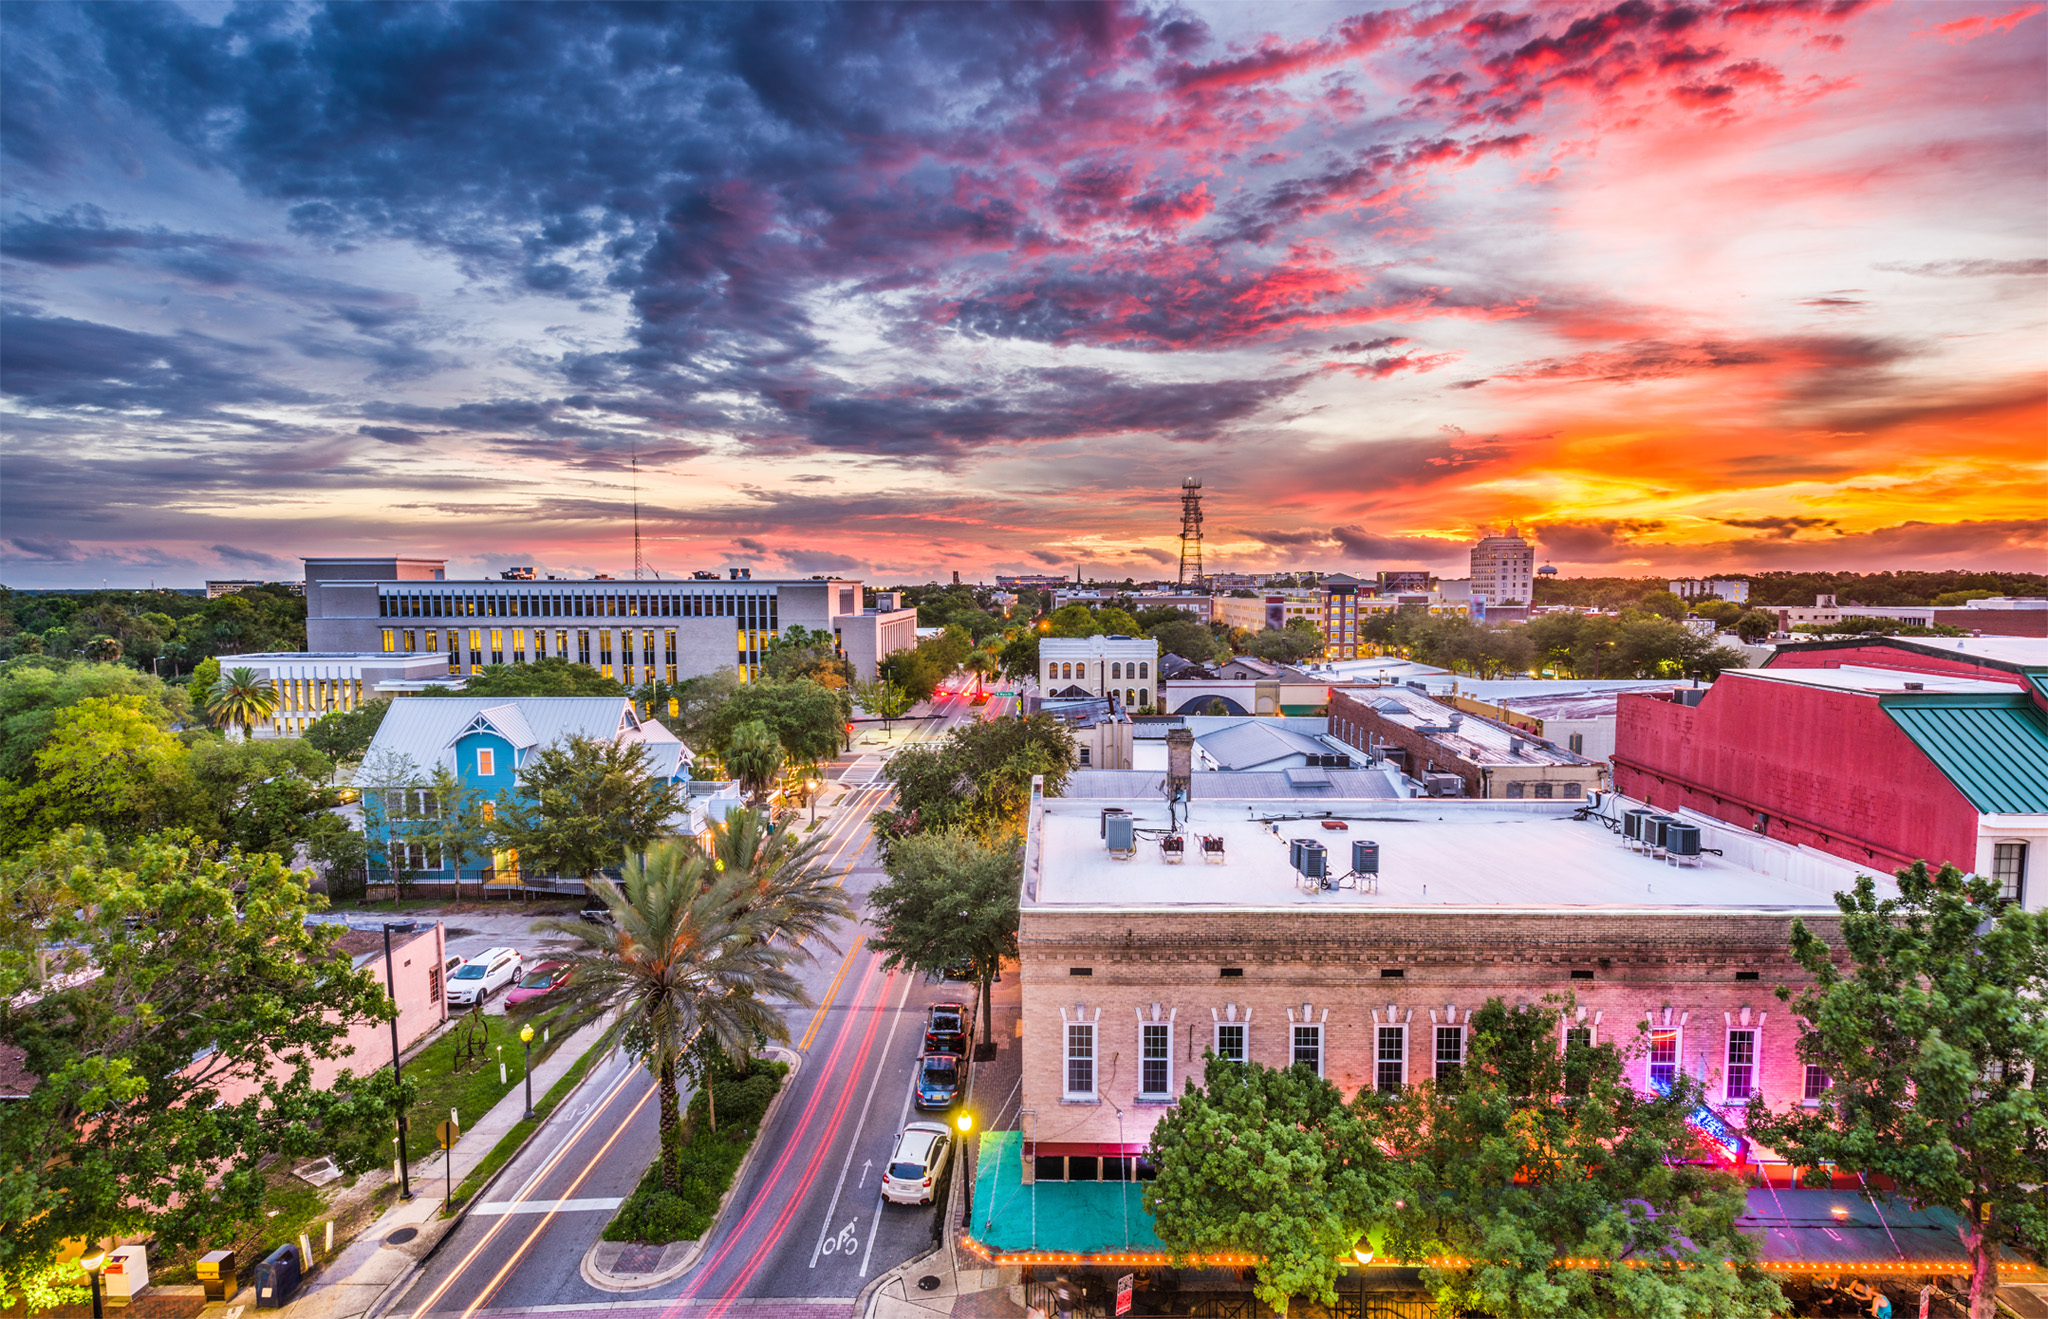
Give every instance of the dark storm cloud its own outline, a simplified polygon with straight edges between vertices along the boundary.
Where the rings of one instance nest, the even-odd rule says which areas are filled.
[[[1537,529],[1537,539],[1546,557],[1576,562],[1599,562],[1626,557],[1634,552],[1632,541],[1641,534],[1662,530],[1666,524],[1660,520],[1630,519],[1593,520],[1552,522]]]
[[[1359,526],[1339,526],[1333,528],[1331,534],[1349,558],[1364,560],[1388,560],[1412,562],[1444,562],[1461,558],[1466,547],[1462,542],[1448,542],[1424,538],[1387,535]]]
[[[27,310],[0,314],[0,339],[7,347],[0,359],[0,391],[36,407],[143,410],[174,417],[195,417],[238,405],[310,402],[314,396],[274,381],[264,369],[269,350],[188,333],[176,336],[147,334],[72,318],[45,316]]]
[[[276,567],[285,565],[286,561],[259,550],[248,549],[224,544],[216,544],[205,547],[210,551],[228,561],[260,567]]]
[[[1745,519],[1725,518],[1715,520],[1724,525],[1747,529],[1765,531],[1778,538],[1791,539],[1801,531],[1837,525],[1837,520],[1814,517],[1788,516],[1771,516]]]
[[[82,557],[76,545],[68,539],[54,536],[31,536],[10,536],[8,543],[16,553],[32,560],[53,563],[75,562]]]
[[[1291,532],[1272,530],[1246,529],[1237,529],[1234,534],[1255,540],[1269,546],[1283,548],[1296,548],[1330,544],[1332,539],[1326,531],[1303,531]]]

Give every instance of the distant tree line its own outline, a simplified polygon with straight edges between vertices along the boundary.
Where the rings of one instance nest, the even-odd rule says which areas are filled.
[[[107,591],[59,595],[31,595],[0,588],[0,659],[37,655],[127,664],[172,678],[190,673],[199,662],[215,655],[264,651],[303,651],[306,647],[305,600],[281,586],[260,586],[211,600],[171,591]]]
[[[1872,606],[1963,605],[1968,599],[1995,596],[2040,596],[2048,593],[2048,574],[1946,570],[1875,573],[1776,572],[1726,574],[1748,583],[1749,606],[1811,606],[1818,595],[1832,594],[1842,603]],[[1565,605],[1612,610],[1641,602],[1647,594],[1667,591],[1671,577],[1585,577],[1577,578],[1538,578],[1533,593],[1535,605]]]

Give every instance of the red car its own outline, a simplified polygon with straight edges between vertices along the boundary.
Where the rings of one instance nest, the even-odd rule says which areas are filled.
[[[507,1007],[515,1007],[540,998],[566,982],[571,977],[572,969],[567,963],[557,961],[544,961],[533,968],[504,996]]]

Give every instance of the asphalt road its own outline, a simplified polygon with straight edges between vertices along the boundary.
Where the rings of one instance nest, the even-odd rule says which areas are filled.
[[[937,1208],[884,1205],[879,1199],[879,1173],[911,1108],[911,1089],[926,1004],[967,998],[968,987],[885,971],[855,922],[806,971],[814,1008],[792,1008],[788,1020],[801,1063],[724,1218],[695,1267],[681,1279],[627,1298],[596,1290],[582,1281],[577,1265],[657,1151],[655,1084],[637,1064],[616,1054],[607,1058],[498,1181],[487,1202],[458,1226],[387,1315],[418,1319],[546,1306],[602,1309],[667,1300],[692,1311],[768,1304],[854,1297],[867,1281],[929,1247]],[[825,829],[825,856],[838,868],[858,910],[881,876],[872,847],[872,813],[887,802],[887,786],[852,786]],[[998,702],[977,709],[963,696],[950,696],[914,732],[905,720],[879,754],[937,735],[959,721],[1001,712]],[[870,745],[836,776],[851,786],[867,783],[881,763]]]

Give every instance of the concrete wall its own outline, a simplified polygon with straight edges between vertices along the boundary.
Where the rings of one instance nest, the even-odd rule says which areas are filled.
[[[1218,1019],[1247,1020],[1250,1057],[1276,1067],[1291,1062],[1291,1024],[1304,1018],[1324,1026],[1325,1074],[1349,1095],[1373,1082],[1378,1025],[1408,1026],[1407,1080],[1414,1084],[1433,1075],[1434,1024],[1456,1024],[1492,996],[1515,1002],[1572,992],[1602,1042],[1635,1042],[1638,1024],[1670,1008],[1685,1071],[1709,1078],[1710,1094],[1719,1099],[1727,1031],[1746,1011],[1758,1035],[1761,1092],[1775,1104],[1800,1099],[1805,1071],[1793,1052],[1798,1026],[1771,990],[1805,980],[1788,953],[1791,917],[1774,915],[1609,914],[1563,910],[1551,916],[1337,911],[1136,914],[1048,912],[1026,908],[1019,933],[1023,1004],[1022,1107],[1036,1110],[1042,1152],[1057,1153],[1062,1143],[1143,1143],[1166,1106],[1138,1100],[1139,1026],[1154,1014],[1173,1024],[1171,1092],[1199,1073]],[[1096,1021],[1097,1103],[1064,1100],[1063,1016]],[[1819,912],[1804,919],[1822,937],[1837,937],[1838,918]],[[1637,1057],[1626,1074],[1644,1084],[1646,1063]],[[1572,981],[1572,970],[1593,972],[1593,981]],[[1757,971],[1756,981],[1736,981],[1736,971]],[[1242,978],[1221,978],[1225,966],[1243,970]]]
[[[841,648],[862,680],[871,680],[876,676],[879,662],[894,653],[914,648],[916,643],[916,610],[912,608],[858,613],[836,617],[832,623],[840,635]]]
[[[1755,827],[1757,812],[1768,816],[1767,836],[1822,851],[1887,872],[1919,859],[1975,866],[1979,814],[1871,696],[1726,675],[1711,687],[1696,708],[1632,693],[1620,696],[1613,770],[1616,790],[1660,808],[1687,807],[1744,828]]]

